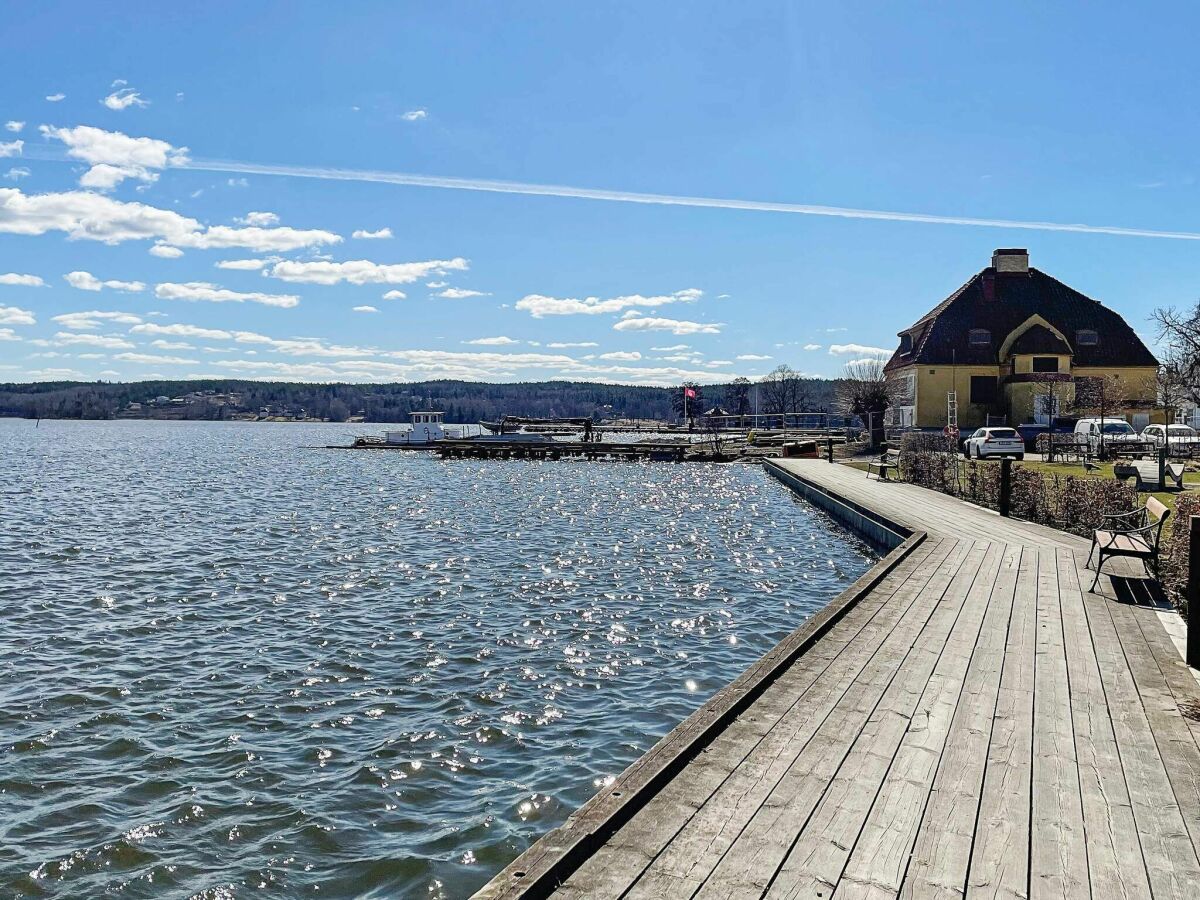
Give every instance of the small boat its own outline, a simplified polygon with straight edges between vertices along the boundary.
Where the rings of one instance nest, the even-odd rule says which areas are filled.
[[[418,449],[432,449],[434,444],[440,440],[468,438],[465,426],[445,425],[443,412],[434,410],[420,410],[410,412],[411,428],[404,430],[386,431],[383,436],[360,436],[355,439],[353,446],[361,448]]]

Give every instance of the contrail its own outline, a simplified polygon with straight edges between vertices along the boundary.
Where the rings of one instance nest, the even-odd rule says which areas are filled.
[[[240,174],[306,178],[323,180],[368,182],[458,190],[556,197],[615,202],[783,213],[858,219],[1096,234],[1182,240],[1200,240],[1200,233],[1069,223],[967,217],[751,200],[671,195],[485,179],[436,176],[397,172],[263,164],[218,160],[190,160],[183,168],[195,170]]]

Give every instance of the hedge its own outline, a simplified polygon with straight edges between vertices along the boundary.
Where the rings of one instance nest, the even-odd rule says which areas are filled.
[[[1160,581],[1167,596],[1186,617],[1188,612],[1186,590],[1189,561],[1189,516],[1200,515],[1200,496],[1189,493],[1183,493],[1176,496],[1172,523],[1174,527],[1164,537],[1163,556],[1160,567]]]
[[[1103,514],[1126,512],[1139,507],[1138,494],[1135,488],[1121,481],[1084,476],[1047,474],[1014,464],[1011,471],[1010,513],[1012,517],[1033,521],[1088,538],[1102,522]],[[962,460],[954,453],[942,451],[912,450],[901,454],[899,466],[902,480],[944,493],[987,508],[999,509],[1000,465],[994,462]]]

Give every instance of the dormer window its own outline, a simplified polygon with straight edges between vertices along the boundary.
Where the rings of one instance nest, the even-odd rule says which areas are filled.
[[[912,335],[909,333],[904,333],[900,335],[900,343],[899,352],[902,354],[909,354],[912,350]]]
[[[1095,330],[1087,329],[1076,330],[1076,344],[1079,346],[1097,346],[1099,342],[1099,338],[1098,334]]]
[[[991,342],[991,335],[989,330],[976,328],[977,329],[970,329],[968,335],[969,345],[973,347],[979,347],[988,346]]]

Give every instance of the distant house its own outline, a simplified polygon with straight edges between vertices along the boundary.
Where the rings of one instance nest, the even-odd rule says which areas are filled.
[[[1052,413],[1065,414],[1074,402],[1076,386],[1084,379],[1117,375],[1130,402],[1109,414],[1126,417],[1138,428],[1149,422],[1155,406],[1157,359],[1119,314],[1031,266],[1025,249],[997,249],[991,263],[899,336],[899,345],[884,369],[899,395],[894,424],[930,428],[947,424],[948,392],[955,392],[960,430],[1003,421],[1013,425],[1034,421],[1047,422]]]

